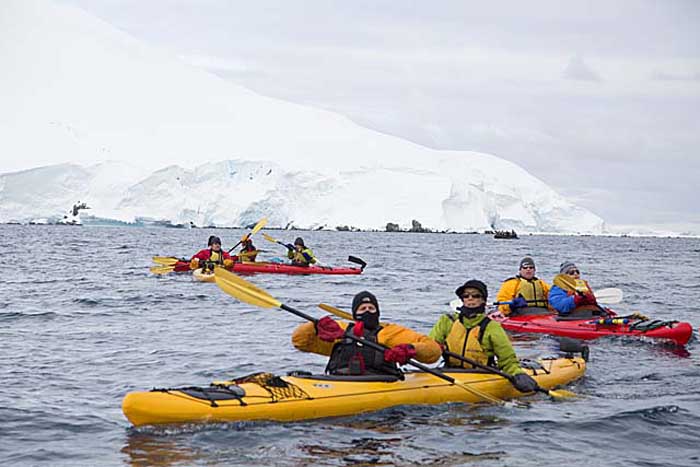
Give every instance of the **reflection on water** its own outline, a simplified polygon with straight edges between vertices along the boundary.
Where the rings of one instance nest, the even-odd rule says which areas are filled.
[[[179,445],[177,442],[166,437],[149,434],[131,432],[127,437],[127,442],[121,450],[121,452],[128,456],[127,464],[133,467],[168,467],[180,465],[195,465],[201,457],[197,452],[187,445]]]

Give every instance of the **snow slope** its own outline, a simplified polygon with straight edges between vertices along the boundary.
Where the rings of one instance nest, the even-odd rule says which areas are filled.
[[[0,3],[0,102],[0,151],[3,155],[0,180],[0,221],[56,216],[81,199],[92,207],[91,215],[127,220],[140,216],[201,224],[243,225],[265,213],[274,225],[329,226],[348,224],[364,228],[382,228],[390,221],[407,227],[413,218],[434,229],[475,230],[494,227],[536,231],[601,233],[604,226],[602,219],[570,203],[520,167],[496,157],[472,152],[436,151],[361,127],[337,114],[264,97],[167,56],[78,9],[41,0],[5,0]]]

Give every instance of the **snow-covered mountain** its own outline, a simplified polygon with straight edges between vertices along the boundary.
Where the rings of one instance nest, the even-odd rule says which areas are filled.
[[[390,221],[407,227],[414,218],[429,228],[465,231],[497,227],[529,231],[601,233],[604,227],[602,219],[562,198],[545,184],[516,165],[488,154],[458,151],[436,151],[361,127],[337,114],[264,97],[164,55],[78,9],[41,0],[5,0],[0,3],[0,102],[0,154],[0,172],[29,169],[0,175],[0,221],[59,216],[79,199],[90,204],[92,215],[129,221],[139,216],[200,224],[243,225],[267,215],[273,225],[306,227],[348,225],[363,228],[382,228]]]

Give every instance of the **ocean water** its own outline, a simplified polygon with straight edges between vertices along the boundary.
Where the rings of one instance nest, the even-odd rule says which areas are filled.
[[[152,255],[189,256],[204,246],[209,235],[216,232],[230,247],[244,232],[237,230],[39,226],[0,226],[0,381],[0,465],[22,466],[158,466],[279,465],[516,466],[700,466],[700,361],[697,336],[683,349],[637,340],[609,338],[593,342],[587,375],[567,388],[582,396],[576,400],[553,401],[541,396],[529,397],[529,408],[457,404],[397,408],[359,416],[293,423],[243,423],[133,428],[121,413],[121,400],[128,391],[201,384],[263,370],[283,374],[292,369],[323,371],[325,358],[294,351],[289,338],[299,319],[282,311],[259,309],[236,301],[212,284],[195,283],[188,274],[155,277],[148,272]],[[370,263],[362,276],[309,276],[255,275],[250,280],[287,304],[320,317],[324,313],[315,306],[323,301],[347,309],[355,292],[367,289],[378,295],[383,317],[426,333],[454,297],[454,289],[470,277],[486,281],[492,299],[501,280],[515,273],[520,257],[531,254],[538,264],[538,276],[551,281],[563,260],[574,260],[594,288],[619,287],[626,297],[615,309],[626,314],[637,310],[654,317],[690,321],[698,333],[700,292],[700,239],[526,236],[518,240],[497,240],[484,235],[272,231],[272,235],[288,243],[300,233],[324,263],[344,266],[350,253]],[[530,358],[556,352],[557,341],[547,336],[514,336],[517,354]],[[285,250],[256,237],[257,246],[266,250],[260,257],[282,256]]]

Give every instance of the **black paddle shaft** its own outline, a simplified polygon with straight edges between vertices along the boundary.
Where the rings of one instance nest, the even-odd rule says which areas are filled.
[[[470,364],[476,367],[480,368],[497,375],[501,376],[506,379],[512,384],[515,385],[514,377],[498,369],[481,364],[471,359],[449,351],[445,350],[443,353],[448,356],[462,361]],[[540,392],[542,393],[549,394],[549,391],[537,385],[536,392]]]
[[[407,363],[425,372],[445,380],[453,384],[455,383],[455,379],[437,370],[433,369],[413,360],[409,360]],[[388,349],[387,347],[356,336],[351,333],[347,336],[356,342],[381,352]],[[281,303],[280,308],[306,320],[317,323],[317,319],[300,311]]]
[[[503,377],[510,381],[512,383],[514,378],[513,376],[495,368],[491,367],[487,365],[480,364],[479,362],[447,350],[444,350],[443,354],[455,359],[460,360],[466,363],[470,364],[475,367],[483,369],[487,371]]]

